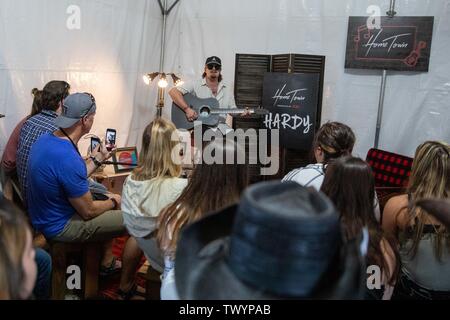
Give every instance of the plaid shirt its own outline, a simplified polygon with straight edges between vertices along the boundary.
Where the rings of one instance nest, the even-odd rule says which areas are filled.
[[[35,141],[42,135],[46,133],[50,133],[57,130],[59,128],[54,124],[54,120],[57,116],[56,112],[49,110],[42,110],[40,113],[28,119],[23,126],[21,130],[19,140],[17,152],[17,172],[24,201],[24,204],[27,205],[26,198],[27,198],[28,174],[28,161],[31,148]]]

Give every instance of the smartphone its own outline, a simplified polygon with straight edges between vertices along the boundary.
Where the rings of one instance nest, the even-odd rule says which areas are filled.
[[[108,128],[106,131],[106,147],[108,151],[110,151],[115,147],[116,143],[116,131],[117,130]]]
[[[91,153],[101,142],[100,139],[96,137],[91,137],[90,146]]]

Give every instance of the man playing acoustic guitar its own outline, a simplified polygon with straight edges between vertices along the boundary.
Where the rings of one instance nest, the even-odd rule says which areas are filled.
[[[172,88],[169,92],[169,94],[176,105],[185,112],[187,120],[192,122],[197,119],[198,115],[186,102],[183,96],[189,92],[199,98],[214,98],[218,100],[220,109],[237,108],[235,102],[233,94],[230,88],[222,82],[221,66],[221,59],[216,56],[211,56],[206,59],[203,76],[202,79],[193,83],[186,83],[180,86]],[[232,127],[232,118],[230,115],[222,114],[219,119],[218,129],[225,134],[227,130]],[[246,110],[242,115],[249,114]]]

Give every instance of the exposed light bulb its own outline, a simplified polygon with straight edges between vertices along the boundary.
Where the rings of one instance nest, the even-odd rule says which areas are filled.
[[[168,85],[168,83],[165,77],[162,77],[158,82],[158,86],[161,88],[166,88]]]
[[[179,79],[175,82],[175,86],[178,86],[176,87],[183,85],[184,83],[185,82],[180,79]]]

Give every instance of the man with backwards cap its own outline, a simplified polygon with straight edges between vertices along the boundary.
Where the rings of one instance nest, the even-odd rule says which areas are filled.
[[[105,160],[111,156],[103,144],[100,150],[85,163],[78,149],[77,144],[81,137],[90,132],[96,112],[96,105],[94,97],[88,93],[74,93],[63,100],[62,113],[54,121],[59,130],[42,135],[31,148],[28,171],[28,207],[31,220],[34,228],[43,233],[46,239],[67,242],[105,241],[105,252],[103,257],[101,274],[106,275],[115,271],[120,267],[113,256],[110,240],[125,233],[122,215],[120,210],[121,196],[116,194],[108,194],[109,199],[103,201],[99,200],[95,201],[89,189],[88,172],[93,172]],[[127,262],[123,261],[124,267]]]

